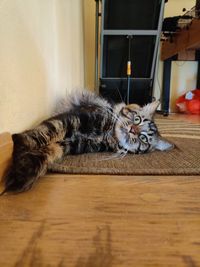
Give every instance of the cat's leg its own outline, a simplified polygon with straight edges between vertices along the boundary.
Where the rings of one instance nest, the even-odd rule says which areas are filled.
[[[35,149],[51,144],[49,143],[54,143],[63,140],[66,133],[66,126],[63,122],[63,121],[56,119],[51,119],[46,121],[45,121],[33,129],[24,132],[19,134],[15,134],[12,136],[14,141],[15,149],[18,152],[23,150],[26,151],[31,149]]]
[[[5,189],[2,193],[11,192],[16,192],[16,193],[24,191],[29,190],[38,179],[40,177],[46,173],[48,165],[53,163],[53,162],[62,158],[63,154],[63,147],[58,143],[52,143],[46,147],[42,147],[38,149],[29,151],[25,151],[21,153],[14,154],[12,163],[7,174],[4,178]]]

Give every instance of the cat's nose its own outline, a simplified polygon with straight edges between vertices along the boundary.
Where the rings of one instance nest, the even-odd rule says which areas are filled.
[[[139,129],[138,126],[134,125],[132,125],[130,129],[130,132],[134,134],[138,134],[139,133]]]

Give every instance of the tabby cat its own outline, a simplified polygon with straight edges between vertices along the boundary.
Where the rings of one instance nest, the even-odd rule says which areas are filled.
[[[123,103],[113,105],[109,103],[104,99],[92,93],[86,92],[81,92],[69,98],[69,102],[65,111],[50,118],[44,121],[38,126],[33,129],[17,134],[13,134],[14,147],[12,163],[4,180],[6,189],[2,192],[21,192],[30,189],[39,177],[46,173],[49,165],[61,159],[67,154],[76,154],[94,152],[110,151],[122,155],[126,155],[127,153],[140,154],[156,150],[168,150],[174,147],[167,141],[162,139],[153,120],[153,116],[159,103],[156,101],[142,107],[135,104],[127,105]]]

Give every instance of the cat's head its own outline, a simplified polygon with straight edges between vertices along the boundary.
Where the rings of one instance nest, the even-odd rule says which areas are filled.
[[[153,118],[156,110],[159,104],[159,101],[156,101],[141,107],[135,104],[124,106],[120,109],[119,114],[119,118],[116,123],[115,130],[116,137],[119,141],[119,145],[124,149],[130,152],[138,154],[142,153],[151,152],[149,151],[159,150],[163,151],[173,149],[174,145],[165,140],[161,137],[155,124]]]

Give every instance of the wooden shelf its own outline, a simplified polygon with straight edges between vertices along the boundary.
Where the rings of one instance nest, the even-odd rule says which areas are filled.
[[[173,42],[166,41],[162,43],[161,54],[161,60],[165,60],[185,50],[193,50],[200,49],[200,19],[194,19],[191,24],[189,28],[190,29],[184,29],[179,32],[177,32],[175,36],[173,38]]]
[[[10,133],[1,133],[0,136],[0,181],[2,177],[10,162],[12,157],[13,145],[13,143],[12,138]]]

